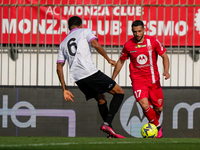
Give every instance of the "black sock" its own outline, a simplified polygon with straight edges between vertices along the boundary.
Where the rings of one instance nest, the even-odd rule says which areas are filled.
[[[103,120],[104,121],[105,121],[108,115],[108,111],[107,102],[104,102],[106,103],[99,105],[101,104],[98,104],[98,108],[101,116]]]
[[[118,110],[119,109],[124,97],[124,94],[115,94],[112,99],[110,105],[108,115],[105,121],[106,122],[110,125],[111,125],[113,119]]]
[[[158,126],[157,129],[159,131],[161,127],[162,126]]]

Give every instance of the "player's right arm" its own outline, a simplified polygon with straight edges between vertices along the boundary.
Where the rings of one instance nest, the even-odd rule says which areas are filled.
[[[64,98],[66,101],[70,101],[74,102],[74,100],[72,98],[74,97],[72,93],[68,90],[67,89],[64,78],[63,69],[64,63],[57,63],[57,74],[61,84],[63,90],[63,94]]]
[[[91,41],[91,44],[97,51],[99,53],[107,60],[109,64],[111,64],[112,67],[114,67],[116,63],[116,61],[110,59],[103,48],[98,42],[97,39],[95,39]]]
[[[120,59],[119,59],[116,64],[113,72],[112,78],[114,81],[116,77],[119,73],[124,64],[125,61]]]

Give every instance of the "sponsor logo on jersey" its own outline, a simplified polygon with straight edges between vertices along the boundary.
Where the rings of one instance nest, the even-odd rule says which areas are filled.
[[[148,46],[146,45],[139,45],[135,46],[135,48],[142,48]]]
[[[134,51],[130,51],[130,53],[138,52],[136,50]]]
[[[122,51],[120,54],[120,56],[121,58],[124,54]]]
[[[148,59],[146,55],[142,54],[141,54],[137,56],[137,62],[141,65],[145,64],[146,63]]]

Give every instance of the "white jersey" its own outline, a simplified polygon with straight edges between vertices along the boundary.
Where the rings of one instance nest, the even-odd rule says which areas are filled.
[[[91,29],[81,28],[76,28],[72,30],[71,31],[68,35],[62,42],[60,45],[60,48],[57,59],[57,63],[61,62],[65,63],[66,58],[67,59],[69,64],[69,72],[70,80],[71,82],[75,82],[79,80],[83,79],[97,72],[98,70],[94,64],[92,58],[91,48],[90,43],[93,39],[97,39],[97,38],[94,34]]]

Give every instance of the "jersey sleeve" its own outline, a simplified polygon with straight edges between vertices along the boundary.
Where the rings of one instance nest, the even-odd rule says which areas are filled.
[[[127,51],[125,47],[126,46],[124,46],[121,52],[120,56],[120,60],[124,60],[123,61],[127,59],[128,59],[129,56]]]
[[[93,40],[98,38],[96,37],[91,29],[88,29],[87,31],[86,38],[89,43]]]
[[[65,63],[66,58],[65,58],[61,45],[60,46],[59,52],[57,58],[57,63]]]
[[[155,49],[157,53],[161,56],[161,55],[165,53],[163,52],[166,52],[166,50],[164,46],[162,45],[158,39],[156,39],[155,44]]]

